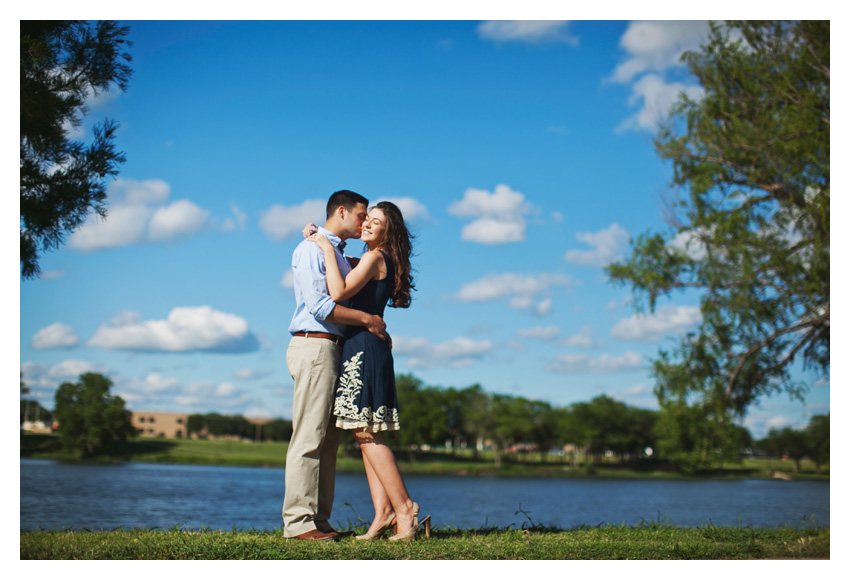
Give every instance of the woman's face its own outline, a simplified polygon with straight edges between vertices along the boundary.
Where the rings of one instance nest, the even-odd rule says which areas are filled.
[[[363,224],[361,237],[361,241],[377,244],[382,242],[386,234],[387,225],[384,213],[379,208],[372,208]]]

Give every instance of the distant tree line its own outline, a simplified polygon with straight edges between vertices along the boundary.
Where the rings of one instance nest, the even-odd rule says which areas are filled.
[[[605,461],[618,463],[659,462],[675,470],[691,472],[741,460],[743,450],[754,450],[768,456],[790,458],[797,473],[804,457],[814,462],[818,472],[829,460],[829,415],[817,415],[802,429],[771,429],[765,438],[755,443],[746,428],[715,420],[704,407],[663,408],[659,411],[631,407],[604,394],[563,408],[518,396],[486,393],[479,383],[463,389],[424,386],[421,380],[409,374],[395,376],[402,417],[402,430],[387,434],[388,443],[407,460],[419,460],[429,449],[440,448],[455,454],[460,450],[468,450],[477,458],[482,450],[494,451],[496,463],[538,456],[541,462],[551,461],[553,456],[576,465],[595,466]],[[62,446],[79,452],[83,458],[108,453],[136,433],[122,398],[110,394],[111,380],[96,373],[84,373],[77,383],[64,382],[55,393],[55,408],[51,413],[33,401],[21,401],[21,422],[35,410],[58,421]],[[291,420],[274,419],[260,425],[240,415],[190,414],[186,431],[202,437],[234,437],[266,441],[288,441],[292,433]],[[345,453],[356,452],[351,441],[342,446]],[[21,381],[21,395],[29,392]]]
[[[814,415],[807,426],[802,429],[795,429],[788,427],[777,429],[771,429],[766,437],[757,443],[758,450],[768,456],[791,459],[793,463],[793,471],[796,473],[800,471],[800,460],[807,457],[815,464],[816,472],[820,473],[823,465],[829,461],[830,420],[828,415]]]
[[[194,414],[188,416],[187,427],[188,433],[203,437],[218,437],[233,436],[246,439],[270,441],[288,441],[292,433],[292,426],[291,421],[283,419],[275,419],[260,425],[250,421],[241,415],[223,415],[216,413]]]

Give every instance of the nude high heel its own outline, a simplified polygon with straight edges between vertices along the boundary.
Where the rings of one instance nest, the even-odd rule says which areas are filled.
[[[373,533],[368,532],[363,535],[355,536],[355,540],[373,540],[381,538],[387,529],[388,529],[394,524],[396,517],[394,512],[384,523],[380,528]]]
[[[420,506],[414,502],[413,512],[414,516],[413,526],[406,532],[394,535],[389,538],[389,541],[406,541],[415,540],[419,527],[424,526],[426,538],[430,539],[431,533],[431,516],[429,515],[425,517],[422,521],[419,521],[418,517]]]

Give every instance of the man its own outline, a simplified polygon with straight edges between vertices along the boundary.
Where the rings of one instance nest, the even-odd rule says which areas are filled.
[[[381,317],[352,309],[332,301],[327,290],[323,252],[316,243],[304,240],[294,250],[292,262],[296,308],[289,329],[292,336],[287,352],[287,365],[295,383],[293,401],[293,431],[286,459],[285,480],[285,497],[282,511],[285,537],[309,540],[339,540],[339,534],[333,530],[328,522],[333,503],[336,457],[340,433],[332,419],[332,407],[341,364],[341,355],[346,325],[360,325],[384,339],[386,326]],[[352,269],[342,251],[348,238],[359,239],[363,223],[367,215],[368,199],[347,189],[332,194],[327,205],[327,222],[318,231],[326,236],[336,248],[336,259],[343,277]]]

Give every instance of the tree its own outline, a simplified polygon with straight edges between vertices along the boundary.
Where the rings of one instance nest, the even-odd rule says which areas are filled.
[[[811,460],[815,463],[816,472],[819,474],[823,465],[829,461],[830,433],[830,423],[829,414],[825,415],[818,415],[812,417],[806,429],[806,435],[808,440],[809,456]]]
[[[794,429],[790,427],[786,427],[781,429],[771,429],[765,439],[762,443],[762,447],[772,454],[780,457],[787,456],[793,460],[793,473],[799,473],[800,469],[800,461],[809,453],[809,444],[808,439],[804,431]]]
[[[94,24],[81,21],[20,21],[20,257],[22,278],[33,278],[40,274],[38,252],[56,248],[63,242],[64,236],[82,224],[90,210],[105,218],[105,177],[117,175],[117,166],[126,159],[116,150],[113,141],[118,124],[108,119],[93,127],[93,139],[89,146],[69,139],[69,129],[79,127],[87,111],[86,100],[115,85],[125,91],[131,72],[131,56],[122,49],[132,43],[124,39],[130,30],[111,21],[99,21]]]
[[[682,58],[705,91],[698,101],[683,96],[654,142],[661,157],[672,163],[674,191],[678,187],[685,195],[670,202],[670,231],[637,237],[628,260],[607,267],[612,282],[632,285],[638,308],[654,311],[658,298],[694,288],[700,295],[701,323],[697,332],[685,335],[673,352],[661,351],[653,367],[659,398],[696,402],[714,410],[724,407],[740,417],[760,397],[783,390],[802,399],[805,388],[791,377],[790,366],[801,357],[804,367],[829,372],[830,303],[830,201],[829,156],[830,148],[829,21],[735,22],[711,26],[710,38],[700,51],[686,53]]]
[[[118,443],[126,442],[129,437],[136,432],[131,423],[131,413],[125,409],[125,403],[121,397],[109,395],[112,380],[97,373],[87,373],[80,375],[78,383],[62,383],[56,392],[55,399],[54,418],[58,421],[61,444],[65,449],[79,452],[84,458],[112,452]]]

